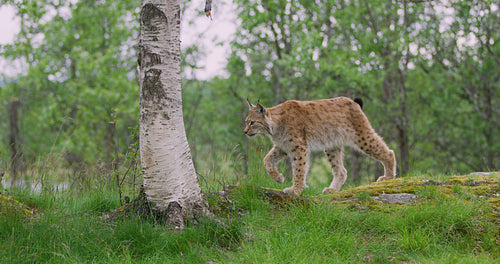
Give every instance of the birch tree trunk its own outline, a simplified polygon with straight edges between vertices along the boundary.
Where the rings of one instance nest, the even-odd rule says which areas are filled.
[[[200,215],[207,213],[206,203],[199,186],[185,132],[183,119],[181,89],[180,63],[181,59],[180,48],[180,0],[141,0],[139,54],[140,76],[140,149],[143,178],[143,187],[145,195],[152,208],[167,218],[167,223],[182,229],[186,218],[195,218]]]

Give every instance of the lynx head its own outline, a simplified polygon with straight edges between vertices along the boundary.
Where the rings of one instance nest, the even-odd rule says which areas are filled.
[[[270,135],[270,131],[266,116],[267,109],[262,105],[259,101],[255,107],[247,98],[247,102],[249,106],[249,113],[245,120],[246,126],[244,130],[244,134],[248,136],[253,136],[261,133]]]

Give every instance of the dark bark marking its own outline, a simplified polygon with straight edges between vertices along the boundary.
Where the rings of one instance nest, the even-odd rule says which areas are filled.
[[[155,33],[160,31],[167,30],[168,26],[168,20],[164,12],[154,5],[149,3],[144,5],[141,11],[141,17],[142,25],[145,31],[149,33]]]
[[[143,82],[142,91],[142,98],[145,102],[149,102],[157,106],[161,107],[167,99],[166,92],[164,91],[160,76],[161,74],[161,70],[155,69],[151,69],[147,71],[146,70]],[[163,115],[166,120],[170,119],[168,115],[165,112]]]
[[[139,51],[139,66],[141,66],[145,68],[149,68],[149,67],[157,65],[162,63],[161,58],[162,57],[158,54],[147,51],[145,47],[143,46],[142,45]]]
[[[184,216],[182,212],[182,207],[178,202],[174,201],[170,202],[166,211],[167,219],[169,225],[174,227],[176,229],[183,229],[184,225]]]

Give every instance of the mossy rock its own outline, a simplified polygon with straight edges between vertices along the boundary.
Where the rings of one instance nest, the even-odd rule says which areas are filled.
[[[419,178],[396,178],[396,179],[378,182],[374,182],[368,185],[359,186],[354,188],[347,189],[333,194],[326,195],[326,198],[330,198],[333,200],[343,200],[356,198],[357,195],[361,194],[365,194],[369,196],[377,196],[383,194],[409,193],[413,193],[417,192],[420,186],[425,183],[426,180]]]
[[[299,197],[283,193],[282,190],[261,187],[249,186],[245,187],[252,189],[252,192],[257,193],[271,202],[281,204],[298,202],[303,204],[329,202],[346,204],[350,204],[357,208],[365,208],[377,207],[381,204],[391,205],[388,207],[396,207],[399,205],[411,204],[424,199],[435,199],[439,198],[458,199],[458,196],[465,194],[487,199],[490,204],[499,208],[500,202],[500,173],[493,172],[491,173],[482,173],[429,179],[424,177],[406,177],[373,183],[353,188],[346,189],[333,194]],[[225,197],[225,201],[221,200],[218,202],[227,202],[227,195],[231,196],[235,192],[241,191],[242,186],[229,186],[219,193],[220,197]]]
[[[390,194],[410,194],[417,195],[417,200],[438,198],[459,199],[464,196],[481,198],[486,200],[492,207],[500,208],[500,173],[482,173],[480,174],[474,174],[454,176],[441,180],[431,180],[421,177],[412,177],[398,178],[391,180],[376,182],[366,185],[348,189],[332,194],[321,196],[315,196],[319,200],[325,200],[332,202],[346,204],[350,204],[357,208],[374,208],[374,206],[383,202],[380,197]],[[405,201],[399,204],[407,204]],[[407,203],[413,203],[413,200]]]
[[[397,178],[392,180],[370,183],[372,184],[357,187],[344,190],[327,196],[329,198],[338,200],[351,198],[355,197],[358,193],[367,193],[371,196],[376,196],[382,194],[409,193],[415,194],[422,190],[433,186],[441,190],[445,193],[451,193],[458,188],[453,186],[464,186],[476,195],[484,195],[489,196],[494,195],[500,191],[500,173],[492,173],[488,176],[476,175],[471,175],[453,176],[446,180],[442,181],[429,180],[421,177],[413,177]]]

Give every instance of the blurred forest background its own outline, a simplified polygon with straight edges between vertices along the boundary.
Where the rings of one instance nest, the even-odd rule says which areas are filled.
[[[192,45],[183,48],[183,101],[185,125],[195,165],[199,173],[205,175],[221,173],[243,176],[247,174],[248,163],[263,157],[270,147],[268,139],[247,140],[242,133],[243,121],[248,109],[244,99],[259,100],[268,107],[290,99],[309,100],[339,96],[362,97],[365,103],[364,110],[377,131],[397,153],[398,175],[421,173],[464,173],[474,171],[498,170],[500,166],[500,6],[499,0],[441,1],[397,0],[276,0],[272,1],[234,0],[236,33],[231,44],[224,75],[207,79],[198,79],[194,73],[201,67],[197,60],[211,51]],[[0,84],[0,173],[17,177],[39,171],[56,169],[72,177],[81,178],[93,173],[113,180],[113,172],[137,169],[137,136],[139,101],[139,91],[137,67],[137,48],[139,29],[139,1],[2,0],[2,4],[13,5],[22,27],[13,44],[0,46],[0,53],[3,59],[22,64],[25,70],[16,76],[3,75]],[[382,167],[376,162],[359,153],[347,150],[345,160],[350,180],[356,184],[382,176]],[[332,177],[319,152],[313,156],[312,173]],[[203,16],[204,1],[183,1],[182,10],[197,10],[196,15]],[[214,0],[214,9],[230,2]],[[183,15],[182,20],[194,19]]]

